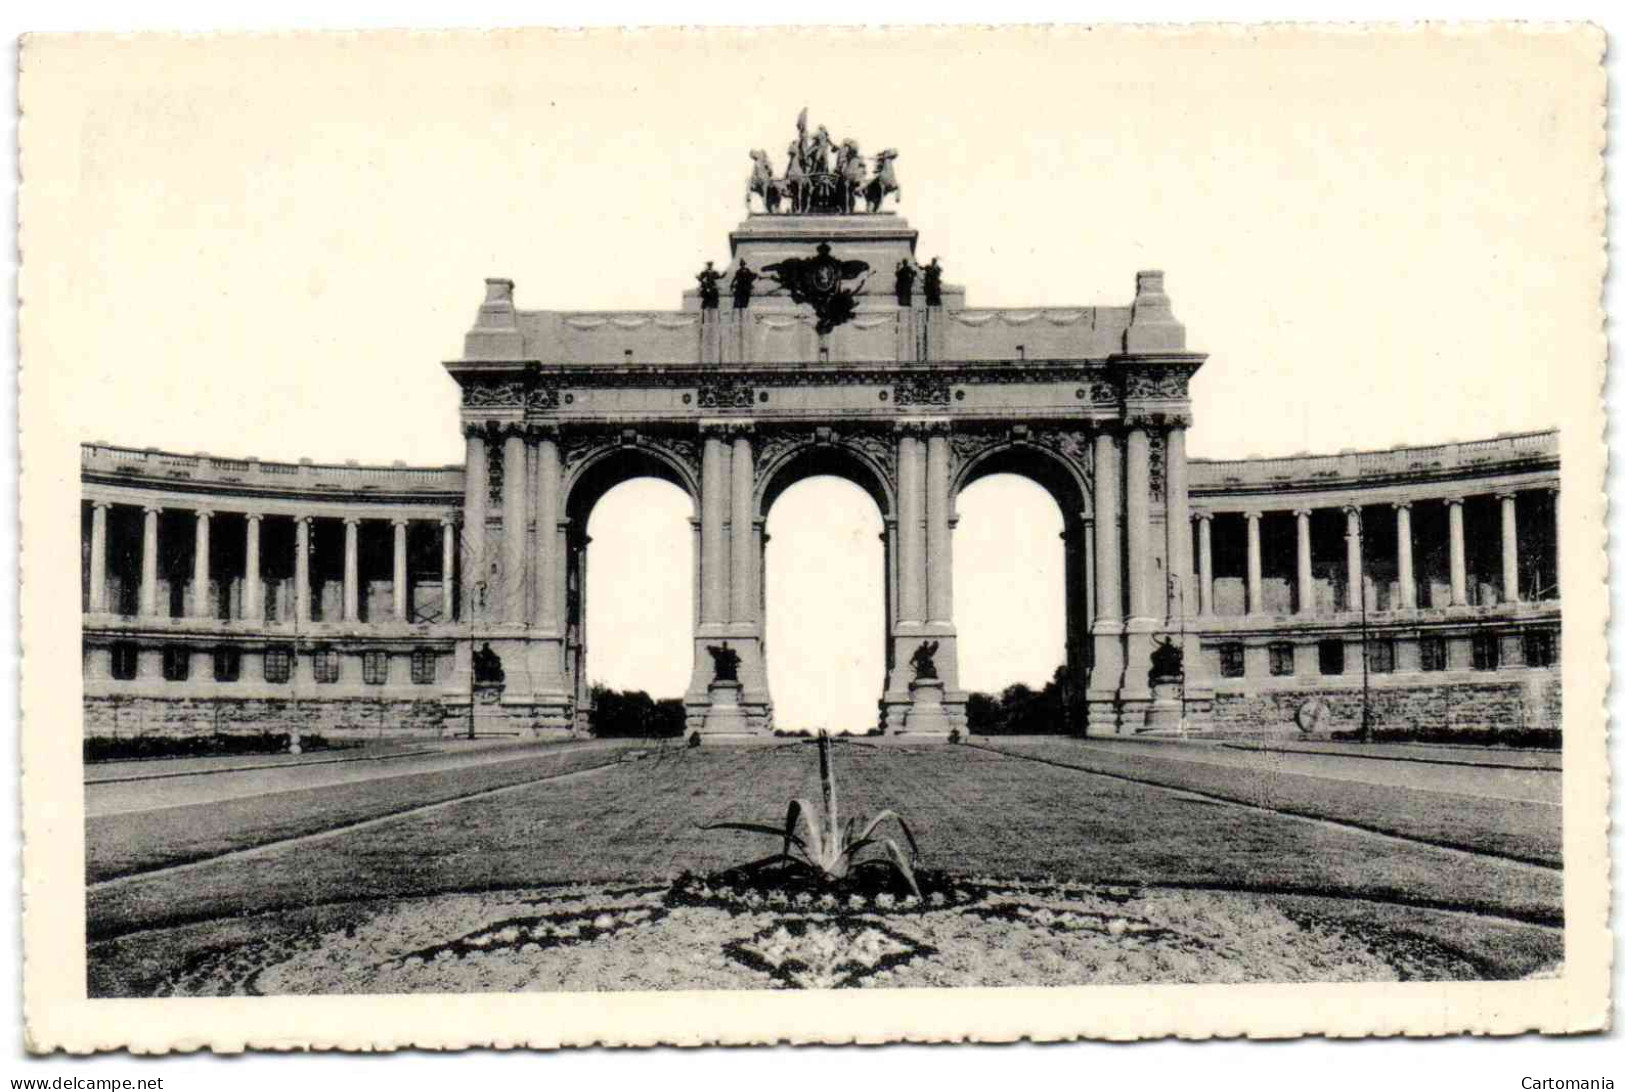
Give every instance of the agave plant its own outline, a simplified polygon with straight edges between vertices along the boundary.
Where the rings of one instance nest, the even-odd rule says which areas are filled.
[[[917,844],[906,822],[893,809],[884,809],[862,822],[854,816],[841,826],[828,733],[820,729],[817,740],[823,803],[822,816],[815,806],[801,797],[790,801],[782,829],[764,824],[735,822],[708,824],[705,829],[729,829],[782,837],[782,851],[745,867],[754,870],[777,864],[809,870],[829,883],[838,883],[860,868],[886,868],[902,878],[916,897],[920,896],[911,861],[917,854]],[[895,821],[908,842],[910,852],[906,856],[893,838],[877,836],[876,831],[887,819]],[[885,856],[860,858],[860,854],[873,847]]]

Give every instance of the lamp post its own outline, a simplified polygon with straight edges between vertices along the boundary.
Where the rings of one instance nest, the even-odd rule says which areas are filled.
[[[1360,613],[1362,660],[1362,696],[1360,738],[1361,742],[1369,742],[1371,737],[1370,685],[1370,644],[1367,599],[1363,566],[1358,576],[1357,592],[1360,602]],[[1363,539],[1363,513],[1356,510],[1355,520],[1356,532]]]

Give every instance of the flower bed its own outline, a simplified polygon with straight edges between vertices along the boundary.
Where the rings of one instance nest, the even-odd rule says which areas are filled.
[[[151,978],[92,981],[92,995],[284,994],[1084,985],[1088,984],[1449,980],[1506,976],[1450,940],[1457,926],[1447,915],[1417,911],[1415,928],[1398,931],[1351,914],[1243,893],[929,876],[920,899],[888,893],[777,892],[721,876],[683,878],[672,884],[597,884],[377,901],[148,931],[96,945],[92,965],[145,968]],[[1520,974],[1550,969],[1562,955],[1559,932],[1520,925],[1513,947],[1522,947]]]

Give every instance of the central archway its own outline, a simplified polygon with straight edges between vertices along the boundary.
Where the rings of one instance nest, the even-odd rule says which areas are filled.
[[[789,730],[827,728],[832,731],[867,732],[882,723],[882,699],[893,667],[892,623],[895,616],[895,563],[890,545],[895,525],[890,479],[869,453],[837,442],[808,444],[771,455],[763,464],[757,507],[764,554],[760,568],[765,671],[773,697],[776,725]]]

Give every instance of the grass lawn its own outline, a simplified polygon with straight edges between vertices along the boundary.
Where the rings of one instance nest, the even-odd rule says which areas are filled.
[[[507,761],[256,796],[199,806],[183,806],[87,819],[87,883],[211,857],[226,852],[311,833],[481,791],[613,763],[628,744],[608,743],[527,750]]]
[[[1205,801],[1162,789],[968,747],[870,747],[854,744],[835,748],[843,816],[895,805],[919,838],[922,865],[970,876],[1055,877],[1093,883],[1197,886],[1316,896],[1343,896],[1468,911],[1551,925],[1561,923],[1562,877],[1560,871],[1379,839],[1360,832]],[[770,838],[700,828],[718,820],[780,821],[792,796],[817,799],[816,752],[811,746],[675,749],[567,781],[547,782],[449,806],[316,843],[290,845],[249,859],[227,859],[172,876],[160,874],[89,892],[90,936],[110,937],[147,927],[371,898],[542,885],[580,880],[655,880],[742,863],[774,850]],[[90,831],[92,859],[105,869],[136,858],[139,844],[189,837],[192,849],[230,845],[234,821],[209,816],[226,804],[117,818]],[[256,832],[331,826],[335,815],[352,815],[375,788],[356,785],[360,797],[337,789],[316,790],[308,799],[254,802]],[[442,775],[465,791],[475,778],[503,776],[501,768]],[[558,752],[557,761],[589,765],[609,757],[602,752]],[[1336,792],[1336,784],[1310,778],[1320,794]],[[123,829],[132,819],[150,824],[137,836]]]
[[[1265,755],[1248,767],[1230,767],[1183,760],[1167,745],[1146,744],[1126,753],[1087,749],[1068,739],[984,740],[977,745],[1082,770],[1123,776],[1304,815],[1350,823],[1364,828],[1444,845],[1556,866],[1561,864],[1562,838],[1561,807],[1318,777],[1270,769]]]

